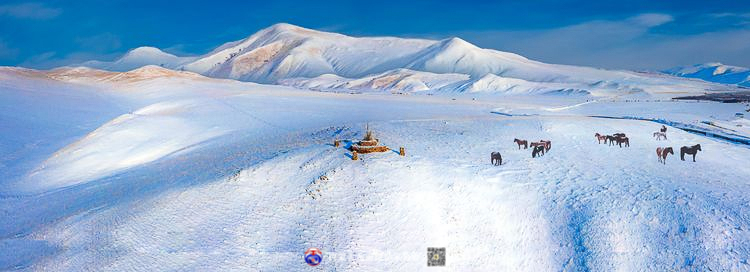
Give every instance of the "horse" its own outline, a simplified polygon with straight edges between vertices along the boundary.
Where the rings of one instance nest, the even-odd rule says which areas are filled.
[[[689,147],[685,146],[681,147],[680,151],[681,159],[682,160],[684,161],[684,156],[685,154],[692,155],[693,157],[693,162],[695,162],[695,157],[698,151],[702,151],[700,144],[696,144],[696,145]]]
[[[664,140],[667,140],[667,136],[666,133],[662,132],[654,132],[653,135],[653,137],[656,137],[656,140],[661,140],[659,139],[664,138]]]
[[[536,155],[540,156],[544,155],[544,153],[545,147],[542,145],[538,145],[534,147],[532,153],[532,158],[534,158],[538,156]]]
[[[627,137],[617,137],[619,138],[615,138],[616,144],[622,147],[622,144],[625,143],[625,146],[628,147],[629,147],[629,138]]]
[[[551,141],[544,140],[540,140],[539,143],[542,143],[545,149],[545,152],[548,152],[551,148]]]
[[[663,125],[662,126],[660,129],[660,132],[665,133],[666,133],[667,129],[667,127]]]
[[[516,139],[514,139],[514,141],[517,145],[518,143],[518,148],[520,151],[521,145],[523,145],[525,150],[526,149],[528,148],[528,141],[524,140]]]
[[[657,156],[660,163],[661,161],[664,165],[666,163],[666,159],[668,154],[673,154],[674,156],[673,148],[671,147],[661,148],[663,147],[658,147],[656,150]]]
[[[614,143],[617,138],[617,137],[612,136],[608,135],[607,134],[605,142],[606,144],[608,140],[610,146],[614,145],[616,143]]]
[[[502,157],[500,153],[498,152],[492,152],[491,155],[491,164],[497,166],[502,164]]]
[[[595,133],[595,137],[597,138],[599,144],[601,144],[602,139],[606,145],[607,142],[607,140],[606,136],[602,135],[598,133]]]

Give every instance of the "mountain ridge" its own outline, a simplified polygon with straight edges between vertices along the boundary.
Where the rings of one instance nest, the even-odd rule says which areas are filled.
[[[746,87],[750,87],[750,68],[728,65],[723,64],[719,62],[708,62],[710,63],[697,64],[685,67],[677,67],[664,71],[665,73],[676,76],[700,79],[705,81],[726,84],[731,84]]]
[[[727,87],[687,80],[669,75],[651,74],[622,70],[608,70],[589,67],[542,63],[513,53],[481,48],[457,37],[440,40],[415,39],[391,37],[353,37],[340,34],[309,29],[280,22],[239,40],[225,43],[205,54],[193,57],[180,57],[165,53],[155,48],[144,47],[132,50],[120,59],[107,65],[99,65],[95,68],[110,70],[122,70],[118,65],[153,64],[172,69],[189,71],[210,77],[232,79],[267,84],[287,84],[298,87],[314,85],[324,89],[344,89],[353,86],[369,89],[397,92],[412,92],[438,89],[451,92],[462,92],[467,79],[462,83],[451,78],[454,84],[444,84],[446,77],[436,76],[440,74],[463,74],[475,81],[489,75],[497,76],[505,81],[516,79],[528,86],[553,86],[559,89],[575,89],[577,93],[630,93],[634,90],[652,92],[671,92],[674,86],[693,92],[710,91]],[[366,84],[363,80],[391,81],[397,75],[403,77],[392,85]],[[493,83],[485,86],[512,86],[500,83],[496,78]],[[419,75],[406,75],[402,69],[423,73]],[[492,93],[507,93],[508,89],[493,89]],[[331,81],[331,76],[320,78],[324,75],[334,75],[341,78]],[[474,82],[474,87],[483,82]],[[386,74],[391,74],[386,78],[380,78]],[[347,81],[338,85],[336,81]]]

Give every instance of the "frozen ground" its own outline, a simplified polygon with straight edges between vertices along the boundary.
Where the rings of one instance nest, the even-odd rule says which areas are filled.
[[[739,271],[750,270],[750,196],[749,147],[670,128],[668,141],[655,141],[650,135],[661,126],[653,122],[585,117],[590,115],[654,117],[689,123],[709,119],[733,124],[736,107],[715,103],[655,102],[563,97],[463,97],[360,95],[314,92],[212,79],[176,72],[153,79],[138,73],[97,76],[98,80],[5,70],[0,73],[2,152],[0,175],[0,269],[86,271],[143,271],[166,270],[193,271],[302,271],[311,270],[381,271],[426,270],[426,247],[447,247],[447,271],[519,271],[634,271]],[[361,139],[364,123],[369,122],[382,142],[393,148],[406,147],[405,158],[394,152],[362,155],[359,161],[351,161],[346,150],[329,145],[333,139]],[[669,157],[665,166],[656,162],[655,147],[702,144],[697,162],[679,161],[679,154]],[[529,150],[518,150],[512,138],[552,140],[552,148],[546,156],[532,159]],[[631,148],[620,148],[597,144],[593,134],[623,132],[631,137]],[[323,262],[317,269],[306,266],[301,255],[310,246],[323,250]],[[501,151],[504,165],[490,166],[489,152]],[[532,116],[502,116],[492,111],[527,114]]]

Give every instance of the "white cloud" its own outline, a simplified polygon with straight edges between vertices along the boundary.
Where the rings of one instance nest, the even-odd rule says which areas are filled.
[[[709,14],[710,17],[719,18],[728,18],[726,17],[733,18],[750,18],[750,13],[732,13],[726,12],[728,13],[715,13]]]
[[[0,16],[8,16],[23,19],[34,19],[41,20],[54,18],[61,14],[61,9],[48,7],[40,3],[22,3],[20,4],[14,4],[0,5]]]
[[[650,13],[645,13],[647,14],[642,14],[632,17],[627,20],[633,23],[647,27],[651,27],[658,26],[672,21],[675,19],[670,15],[666,14]]]

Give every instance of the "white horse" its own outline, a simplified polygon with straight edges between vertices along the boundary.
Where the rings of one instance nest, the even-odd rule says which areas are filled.
[[[662,138],[665,140],[667,140],[667,137],[665,132],[654,132],[653,135],[654,138],[655,136],[657,140],[660,140]]]

